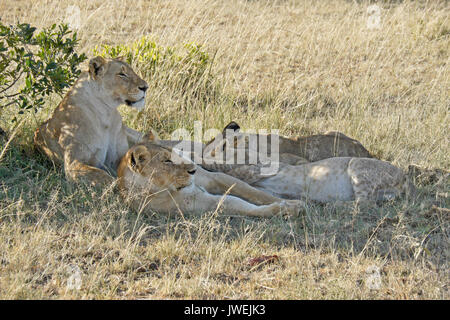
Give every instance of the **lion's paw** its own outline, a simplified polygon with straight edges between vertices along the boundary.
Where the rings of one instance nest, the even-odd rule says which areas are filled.
[[[296,217],[302,212],[304,212],[305,208],[305,204],[303,201],[299,200],[286,200],[282,202],[283,208],[285,210],[285,214],[289,216]]]

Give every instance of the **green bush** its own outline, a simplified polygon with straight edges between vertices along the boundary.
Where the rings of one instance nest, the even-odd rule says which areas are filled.
[[[78,67],[86,58],[85,54],[78,55],[74,50],[78,42],[76,33],[72,33],[65,24],[59,25],[55,24],[35,35],[36,28],[32,27],[28,24],[18,24],[14,26],[5,26],[0,21],[0,113],[8,106],[16,105],[19,109],[18,113],[23,114],[25,110],[37,111],[43,106],[45,97],[53,93],[62,94],[66,88],[70,87],[81,72]],[[15,116],[12,121],[17,121]]]
[[[161,46],[149,37],[144,37],[128,45],[109,46],[109,45],[96,46],[93,51],[94,55],[99,55],[108,58],[113,58],[122,57],[131,65],[139,71],[143,77],[147,79],[150,85],[154,87],[168,87],[175,92],[180,93],[187,97],[186,91],[193,90],[196,95],[204,90],[208,86],[211,79],[210,74],[211,60],[208,53],[203,50],[201,46],[194,43],[188,43],[180,47]]]

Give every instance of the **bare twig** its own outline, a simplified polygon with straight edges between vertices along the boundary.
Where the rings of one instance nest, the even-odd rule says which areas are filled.
[[[17,125],[7,142],[4,147],[1,153],[0,154],[0,163],[1,163],[5,153],[6,153],[7,149],[8,149],[9,145],[14,138],[17,133],[23,124],[25,122],[26,118],[23,118],[21,122]]]
[[[21,77],[23,73],[23,71],[21,71],[21,72],[17,78],[7,87],[1,90],[0,89],[0,93],[6,92],[8,90],[14,86]],[[5,97],[7,97],[6,95]]]

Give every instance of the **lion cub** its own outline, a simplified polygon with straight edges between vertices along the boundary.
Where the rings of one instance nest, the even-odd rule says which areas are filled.
[[[36,130],[34,140],[37,147],[41,150],[54,162],[63,163],[65,172],[67,178],[74,181],[85,181],[93,185],[109,183],[114,180],[109,173],[114,173],[121,158],[127,151],[131,145],[135,144],[141,140],[142,135],[123,124],[121,116],[116,108],[124,103],[141,111],[145,104],[146,91],[148,87],[147,83],[137,75],[129,65],[119,59],[107,59],[100,57],[95,57],[89,61],[89,70],[83,73],[54,111],[51,117]]]
[[[233,214],[262,217],[269,217],[281,213],[286,213],[290,215],[297,215],[303,206],[302,202],[279,199],[254,188],[237,179],[222,173],[209,172],[197,166],[187,159],[180,157],[177,153],[158,145],[147,142],[132,147],[121,160],[118,170],[119,186],[122,194],[135,210],[154,211],[161,213],[178,212],[176,211],[196,213],[200,212],[213,211],[219,207],[227,214]]]
[[[319,135],[293,140],[273,135],[270,139],[279,139],[279,156],[271,159],[260,153],[258,148],[252,148],[248,142],[249,135],[245,133],[240,133],[238,124],[232,122],[224,129],[223,138],[206,146],[203,156],[203,167],[209,170],[222,172],[235,177],[261,190],[272,194],[277,197],[288,199],[308,199],[321,202],[347,201],[351,200],[364,201],[381,201],[395,198],[403,193],[413,194],[415,189],[413,185],[402,170],[387,162],[372,158],[365,148],[357,141],[347,137],[340,133],[333,133],[329,135]],[[275,164],[276,170],[267,175],[263,169]],[[244,163],[237,163],[238,154],[244,150]],[[248,160],[252,152],[256,161],[251,164]],[[270,150],[270,140],[266,150]],[[290,157],[285,157],[286,152]]]
[[[368,151],[360,142],[345,135],[339,132],[328,132],[324,134],[319,134],[295,138],[289,138],[277,135],[269,135],[249,133],[242,133],[239,126],[236,122],[232,121],[223,129],[222,134],[208,142],[204,148],[203,155],[204,159],[215,158],[220,154],[219,158],[226,158],[225,142],[228,148],[237,149],[235,148],[244,149],[246,153],[254,152],[259,153],[263,143],[266,149],[264,150],[270,156],[274,141],[278,142],[277,155],[281,162],[294,165],[317,161],[333,157],[362,157],[371,158],[372,156]]]

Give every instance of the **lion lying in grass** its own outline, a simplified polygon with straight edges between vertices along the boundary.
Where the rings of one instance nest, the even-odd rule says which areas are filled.
[[[211,171],[225,171],[230,166],[222,164],[220,161],[207,161],[210,159],[226,160],[227,156],[227,149],[231,146],[232,157],[236,148],[244,149],[247,159],[250,152],[254,152],[259,153],[259,143],[255,146],[248,142],[253,138],[258,142],[262,139],[267,142],[267,149],[269,157],[272,149],[272,139],[277,139],[279,143],[277,153],[278,161],[286,164],[297,165],[329,158],[334,157],[362,157],[371,158],[372,156],[362,144],[358,141],[348,137],[342,133],[338,132],[331,132],[292,139],[277,135],[269,135],[245,133],[241,133],[239,125],[236,122],[232,121],[223,129],[222,134],[213,139],[205,145],[198,142],[191,141],[169,140],[161,140],[152,132],[148,133],[145,137],[147,141],[151,141],[164,147],[186,150],[203,150],[196,156],[206,160],[201,166]],[[194,152],[191,152],[190,157],[194,160]]]
[[[366,158],[336,157],[296,166],[281,164],[278,172],[270,177],[262,176],[256,181],[256,177],[252,178],[252,186],[281,198],[296,199],[309,199],[323,203],[330,202],[355,200],[359,202],[391,200],[398,197],[402,194],[414,195],[415,188],[403,171],[389,163],[381,160]],[[242,177],[230,171],[226,173],[238,178]]]
[[[365,147],[358,141],[351,138],[339,132],[328,132],[324,134],[320,134],[295,138],[289,138],[277,135],[268,135],[248,133],[240,133],[240,127],[236,122],[232,121],[223,129],[222,134],[208,142],[205,147],[203,153],[203,158],[215,158],[217,153],[222,153],[226,158],[226,151],[224,143],[227,139],[227,148],[242,148],[249,152],[260,153],[261,142],[265,142],[267,146],[267,150],[269,157],[272,149],[272,141],[276,139],[278,146],[278,157],[281,162],[293,165],[317,161],[333,157],[363,157],[370,158],[372,157]],[[251,140],[258,143],[251,144]]]
[[[371,158],[369,152],[357,141],[337,132],[301,138],[295,140],[273,135],[268,142],[267,151],[271,150],[272,139],[280,139],[279,143],[277,165],[279,170],[269,175],[262,173],[262,169],[271,164],[263,162],[258,145],[252,147],[249,142],[249,134],[239,132],[239,127],[235,122],[231,122],[223,131],[222,136],[212,140],[203,150],[202,167],[210,171],[221,172],[239,179],[265,192],[284,199],[308,199],[324,203],[328,202],[356,200],[360,201],[383,201],[395,198],[404,193],[410,195],[414,194],[415,188],[403,171],[387,162]],[[256,163],[252,164],[245,162],[241,164],[236,163],[237,153],[243,149],[246,161],[252,152],[257,154]],[[180,145],[178,141],[159,140],[152,136],[148,136],[154,143],[176,149]],[[186,146],[195,144],[189,141],[181,145]],[[225,160],[232,160],[228,164]]]
[[[229,160],[236,160],[238,151],[243,147],[247,158],[252,151],[247,142],[245,134],[239,134],[237,125],[232,125],[235,131],[228,134],[213,148],[206,147],[203,159],[205,168],[215,171],[220,171],[240,179],[261,190],[272,194],[277,197],[289,199],[308,199],[321,202],[347,201],[351,200],[364,201],[382,201],[392,199],[403,193],[413,194],[415,189],[413,185],[403,171],[387,162],[367,157],[368,151],[357,141],[340,134],[344,148],[336,151],[348,156],[331,157],[318,161],[312,162],[297,160],[298,153],[292,156],[293,161],[284,161],[280,153],[280,158],[276,159],[278,170],[268,175],[261,171],[271,163],[262,161],[263,157],[256,150],[258,160],[255,164],[248,163],[238,164],[216,163],[212,162],[219,151]],[[332,156],[333,151],[332,138],[317,135],[317,142],[321,136],[324,144],[315,148],[311,148],[309,154],[321,159],[325,155]],[[281,147],[286,138],[280,142],[280,150],[287,151],[286,147]],[[292,146],[291,150],[299,150]]]
[[[121,116],[117,110],[118,105],[126,104],[139,110],[145,106],[145,93],[148,87],[147,83],[136,74],[128,64],[118,59],[106,59],[99,57],[89,60],[89,71],[83,73],[55,110],[50,118],[35,131],[34,141],[37,147],[41,150],[54,162],[63,163],[66,176],[69,180],[78,181],[82,180],[94,185],[109,183],[114,180],[108,172],[114,173],[121,157],[126,153],[130,146],[140,141],[142,135],[123,124]]]
[[[302,207],[302,202],[279,199],[254,188],[237,179],[222,173],[213,173],[205,170],[166,148],[150,143],[134,145],[123,157],[118,168],[119,186],[122,194],[135,210],[154,211],[161,213],[167,213],[179,211],[196,213],[216,210],[219,206],[227,214],[233,214],[262,217],[268,217],[283,213],[291,215],[297,215]]]

